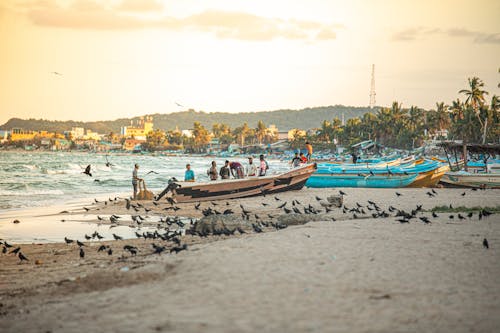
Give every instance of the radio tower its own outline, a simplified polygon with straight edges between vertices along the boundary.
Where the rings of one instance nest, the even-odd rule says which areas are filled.
[[[372,66],[371,80],[370,97],[370,101],[369,105],[370,109],[373,109],[375,105],[376,102],[375,97],[376,96],[375,89],[375,72],[374,74],[375,69],[375,65],[373,63]]]

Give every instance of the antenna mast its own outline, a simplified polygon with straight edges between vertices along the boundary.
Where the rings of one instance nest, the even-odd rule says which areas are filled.
[[[376,65],[372,64],[371,82],[370,95],[370,101],[369,105],[370,109],[373,109],[375,105],[376,101],[375,96],[376,96],[375,87],[375,66]]]

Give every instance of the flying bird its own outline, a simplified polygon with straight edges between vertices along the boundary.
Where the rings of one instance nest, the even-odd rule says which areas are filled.
[[[56,71],[52,71],[51,73],[55,75],[62,76],[62,74]]]
[[[184,107],[182,108],[186,107],[182,105],[177,102],[175,102],[176,105],[180,107]]]
[[[91,177],[92,177],[91,170],[91,165],[89,165],[84,169],[86,170],[81,173],[83,173]]]

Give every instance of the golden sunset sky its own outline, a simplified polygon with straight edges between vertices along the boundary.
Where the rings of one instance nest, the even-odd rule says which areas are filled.
[[[450,102],[458,97],[458,90],[466,87],[468,77],[477,76],[483,79],[490,94],[499,94],[500,40],[500,1],[496,0],[218,0],[0,0],[0,124],[12,117],[64,120],[101,120],[155,113],[169,113],[192,108],[209,112],[244,112],[331,105],[336,104],[366,106],[369,102],[371,63],[376,65],[377,105],[389,105],[393,100],[430,109],[439,101]]]

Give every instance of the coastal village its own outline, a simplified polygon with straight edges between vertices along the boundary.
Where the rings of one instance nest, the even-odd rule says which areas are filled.
[[[200,134],[200,125],[195,122],[194,129],[177,129],[169,131],[154,128],[154,120],[152,116],[141,116],[137,122],[131,121],[130,126],[122,126],[119,133],[98,133],[82,127],[74,127],[62,133],[35,130],[31,129],[13,128],[9,130],[0,130],[0,148],[20,148],[26,150],[60,151],[81,150],[100,152],[132,152],[155,151],[183,151],[186,147],[182,144],[197,139],[201,135],[201,145],[197,146],[199,151],[214,153],[224,151],[235,152],[252,147],[256,148],[260,146],[263,148],[272,146],[278,148],[287,147],[286,142],[292,141],[298,137],[304,138],[308,135],[314,134],[320,129],[312,129],[307,131],[303,129],[293,129],[281,131],[273,124],[260,130],[261,136],[260,143],[253,144],[237,143],[237,140],[220,140],[216,133],[202,128]],[[172,140],[167,139],[167,131],[174,139]]]

